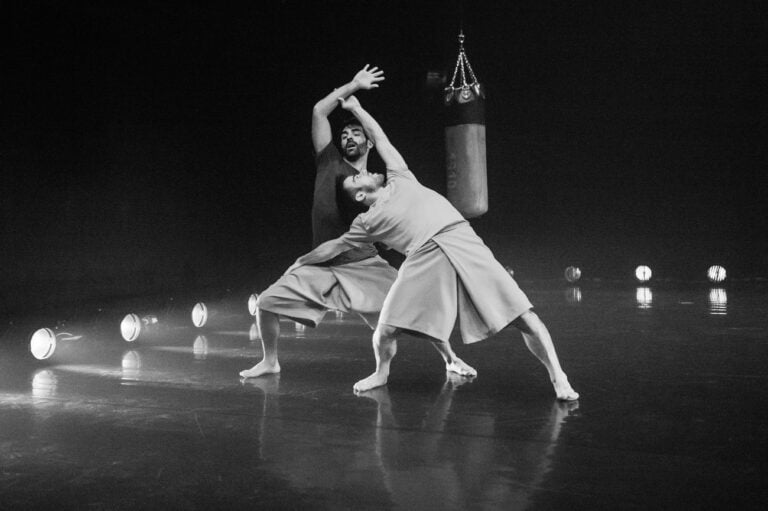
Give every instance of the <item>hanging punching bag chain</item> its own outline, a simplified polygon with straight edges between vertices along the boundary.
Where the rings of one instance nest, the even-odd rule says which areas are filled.
[[[446,103],[450,103],[454,98],[458,100],[468,101],[472,99],[472,91],[476,97],[484,96],[484,94],[469,61],[464,48],[464,44],[465,36],[461,30],[458,37],[459,45],[459,51],[453,75],[449,86],[445,88],[446,93],[445,98]],[[456,82],[460,73],[461,79],[460,84]],[[469,76],[470,82],[468,83],[467,76]]]

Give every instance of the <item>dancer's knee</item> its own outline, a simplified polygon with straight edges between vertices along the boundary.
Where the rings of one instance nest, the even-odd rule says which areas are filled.
[[[384,324],[379,323],[376,328],[375,332],[378,337],[384,339],[393,339],[397,336],[401,329],[390,325]]]
[[[257,314],[257,318],[260,325],[266,325],[274,323],[279,322],[279,315],[270,311],[259,308]]]
[[[515,327],[525,334],[534,335],[543,327],[543,323],[536,313],[532,309],[528,309],[514,320],[512,323]]]

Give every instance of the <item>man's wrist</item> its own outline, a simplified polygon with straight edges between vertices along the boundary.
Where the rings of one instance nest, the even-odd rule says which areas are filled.
[[[349,84],[351,91],[350,89],[350,94],[351,94],[361,89],[361,85],[359,81],[355,79],[353,79]]]

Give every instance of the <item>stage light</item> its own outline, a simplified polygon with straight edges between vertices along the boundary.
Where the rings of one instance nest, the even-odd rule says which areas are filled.
[[[68,344],[83,339],[84,335],[77,335],[67,332],[55,333],[51,328],[40,328],[33,333],[30,339],[30,351],[35,358],[39,360],[45,360],[53,356],[57,349],[61,349],[61,344],[66,343]]]
[[[565,278],[569,283],[573,283],[577,281],[581,278],[581,271],[578,267],[570,266],[565,269]]]
[[[305,338],[306,336],[306,325],[302,324],[303,323],[294,322],[294,325],[296,334],[295,338]]]
[[[199,328],[205,326],[208,320],[208,309],[204,302],[199,302],[194,305],[191,313],[192,321],[195,326]]]
[[[103,361],[113,355],[114,350],[119,349],[120,343],[114,327],[121,315],[110,310],[99,309],[97,313],[83,312],[77,316],[56,321],[54,326],[36,329],[29,337],[29,345],[30,353],[38,360],[56,359],[57,363],[63,362],[92,363],[96,361]]]
[[[712,288],[709,293],[709,313],[713,315],[727,315],[727,293],[725,289],[721,288]]]
[[[254,293],[249,296],[248,301],[248,310],[251,315],[252,316],[256,316],[258,312],[257,301],[259,296],[258,293]]]
[[[726,270],[722,266],[716,265],[712,265],[708,270],[707,275],[709,280],[714,283],[718,283],[724,281],[726,278]]]
[[[44,360],[50,357],[54,353],[56,346],[56,335],[50,328],[42,328],[35,331],[30,338],[30,351],[35,358],[39,360]]]
[[[643,309],[647,309],[651,308],[653,300],[653,295],[651,289],[647,287],[638,287],[636,291],[636,300],[639,308]]]
[[[123,319],[120,325],[121,334],[124,340],[128,342],[133,342],[141,337],[145,337],[152,333],[156,333],[158,329],[158,320],[157,316],[153,315],[140,316],[133,313],[128,313]]]
[[[579,287],[570,287],[565,291],[565,296],[567,303],[572,304],[577,304],[581,303],[582,299],[582,293]]]
[[[245,322],[249,318],[243,307],[242,299],[234,300],[228,299],[210,304],[203,302],[196,303],[192,309],[191,316],[194,327],[201,328],[205,327],[212,328],[230,327],[236,325],[245,327]]]
[[[650,280],[652,276],[652,272],[650,268],[644,265],[639,265],[635,271],[635,275],[638,281],[642,282],[646,282]]]

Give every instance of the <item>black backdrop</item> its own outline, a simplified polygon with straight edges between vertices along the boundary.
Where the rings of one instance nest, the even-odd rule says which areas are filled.
[[[767,276],[766,211],[761,177],[766,164],[766,15],[760,2],[680,2],[650,6],[645,2],[419,2],[368,0],[356,2],[255,2],[239,8],[200,2],[3,3],[1,161],[2,171],[2,308],[16,312],[40,305],[137,293],[171,293],[207,286],[263,287],[309,245],[313,163],[310,140],[310,110],[315,101],[348,79],[366,62],[384,68],[387,79],[380,89],[360,95],[425,184],[444,192],[444,155],[439,92],[425,87],[427,71],[452,72],[457,52],[456,32],[461,23],[467,35],[468,56],[488,92],[487,137],[490,211],[472,223],[501,259],[525,278],[558,278],[566,264],[577,264],[591,277],[622,278],[638,263],[650,264],[660,277],[700,280],[708,264],[723,264],[736,279]]]

